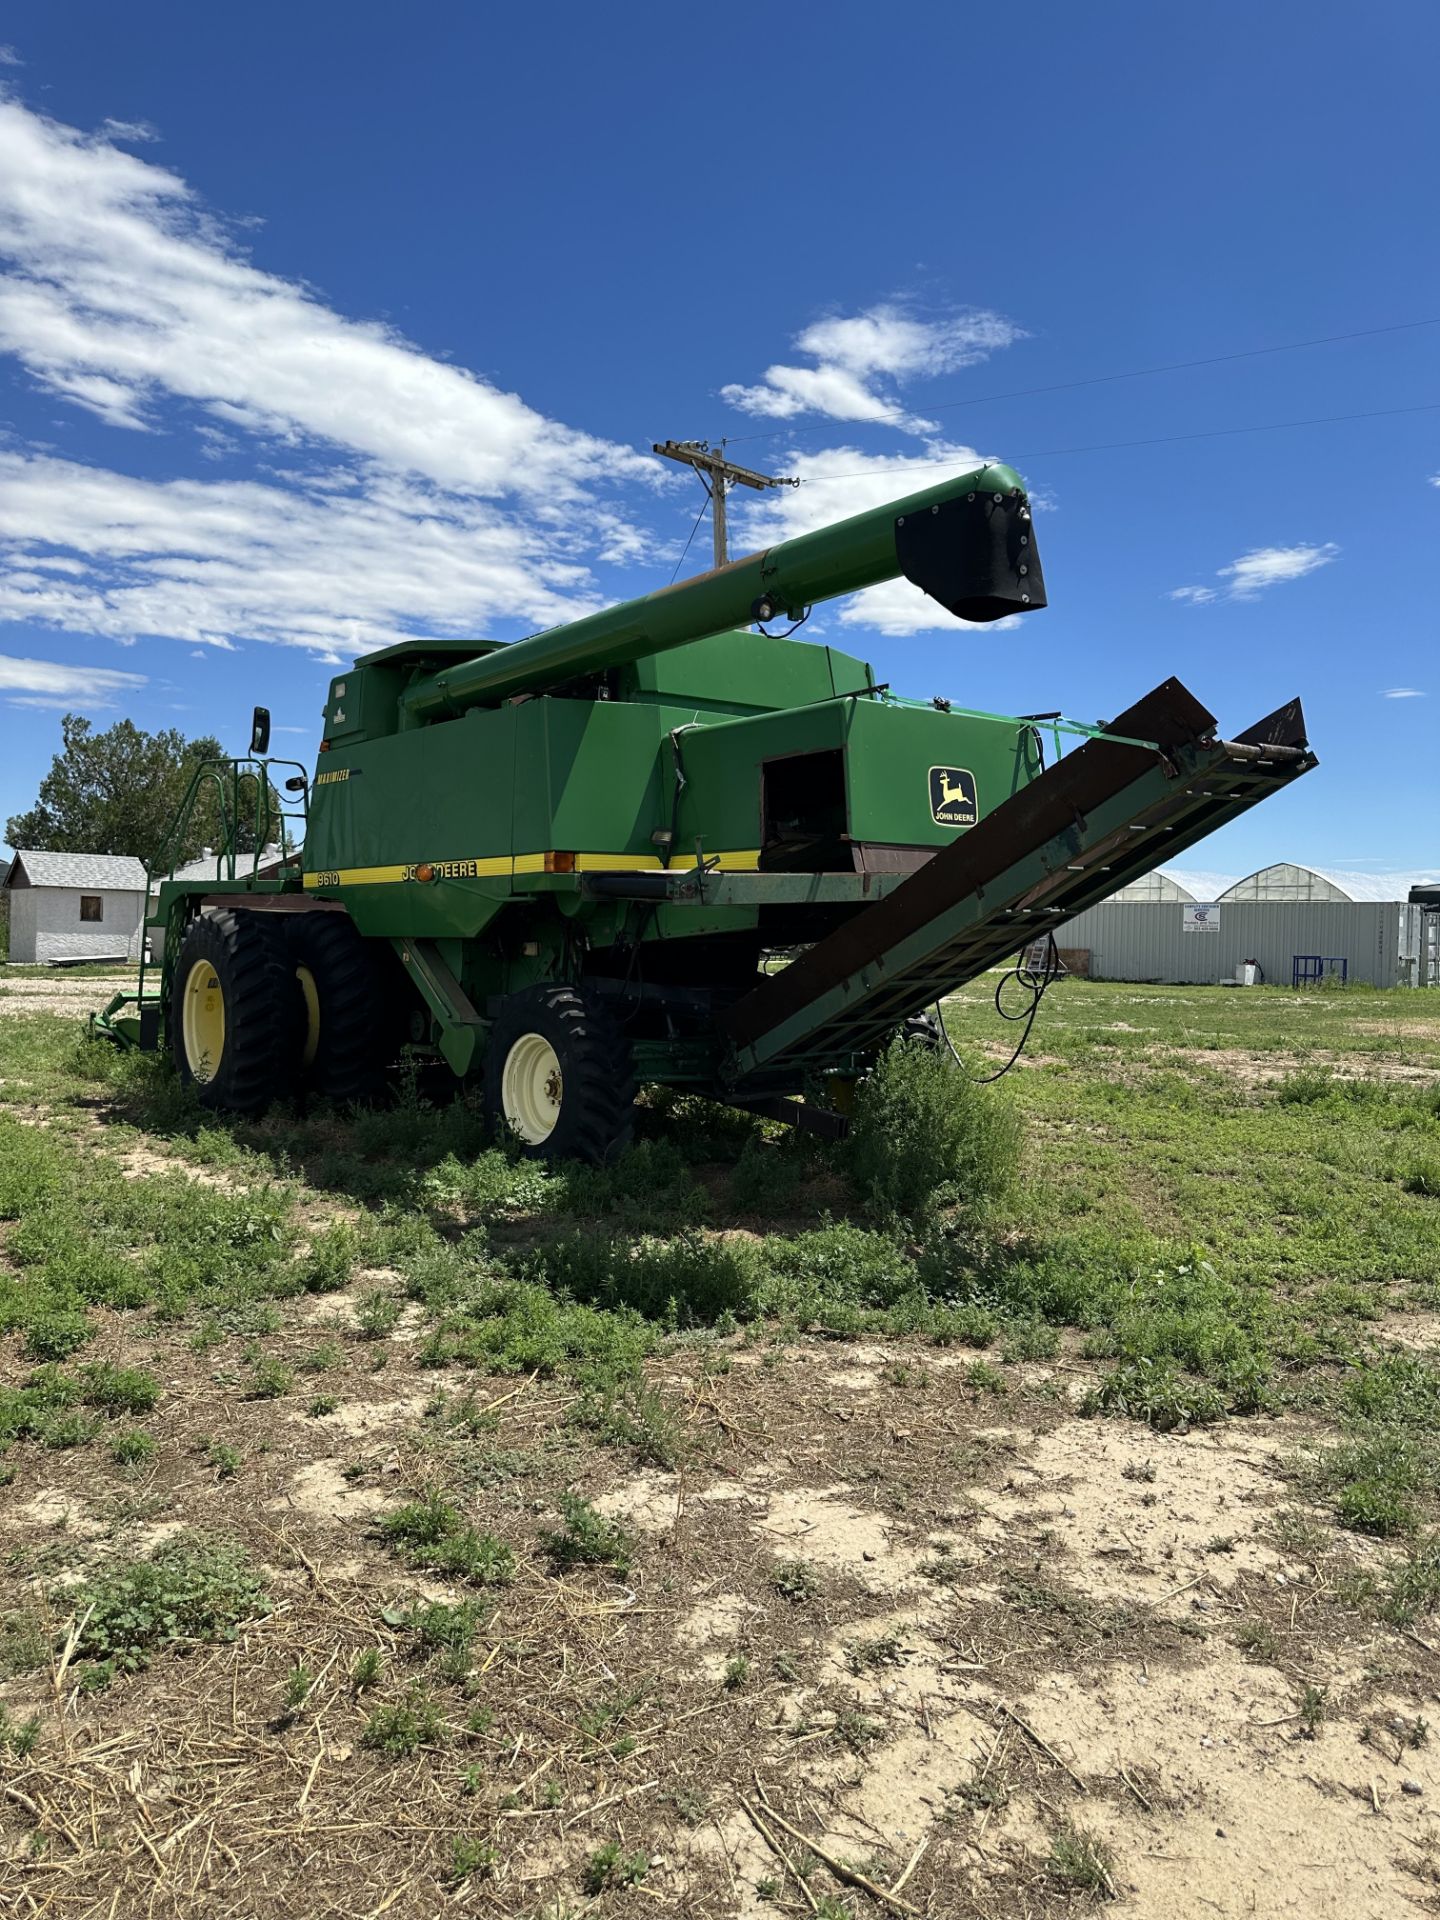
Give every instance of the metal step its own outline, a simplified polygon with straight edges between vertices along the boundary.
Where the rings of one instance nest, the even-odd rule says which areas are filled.
[[[1127,883],[1175,859],[1185,848],[1314,767],[1299,701],[1292,701],[1229,743],[1215,738],[1215,718],[1173,678],[1117,718],[1106,732],[1066,756],[930,860],[884,899],[861,912],[737,1003],[719,1021],[732,1050],[726,1080],[739,1093],[795,1084],[796,1076],[883,1045],[901,1022]]]

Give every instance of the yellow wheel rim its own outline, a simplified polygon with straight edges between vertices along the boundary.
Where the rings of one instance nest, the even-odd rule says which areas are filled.
[[[182,997],[182,1035],[187,1067],[193,1079],[202,1084],[209,1082],[219,1070],[225,1042],[225,1012],[223,992],[214,968],[208,960],[199,960],[191,967],[185,981]]]
[[[320,1034],[320,1005],[317,984],[310,968],[302,964],[296,968],[296,977],[300,987],[305,1010],[306,1026],[301,1058],[301,1065],[307,1069],[313,1065],[318,1049]]]
[[[549,1138],[559,1118],[563,1096],[563,1077],[557,1052],[541,1034],[529,1033],[517,1040],[507,1054],[501,1076],[501,1103],[505,1121],[526,1144],[539,1145]]]

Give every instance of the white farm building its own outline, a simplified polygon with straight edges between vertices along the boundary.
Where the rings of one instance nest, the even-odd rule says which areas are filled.
[[[1340,980],[1382,987],[1440,985],[1435,948],[1421,907],[1409,901],[1410,888],[1427,877],[1418,874],[1362,875],[1281,861],[1241,877],[1163,868],[1124,888],[1057,930],[1056,939],[1072,968],[1096,978],[1174,984],[1233,983],[1247,962],[1258,967],[1261,981],[1288,986]]]
[[[146,900],[146,871],[140,860],[129,856],[77,854],[18,850],[3,883],[10,907],[9,961],[24,964],[138,958]]]

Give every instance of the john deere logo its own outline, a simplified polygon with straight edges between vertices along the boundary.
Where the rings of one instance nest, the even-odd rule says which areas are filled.
[[[966,828],[975,825],[978,818],[977,790],[973,774],[966,770],[947,767],[932,767],[929,771],[929,788],[932,816],[937,825],[953,828]]]

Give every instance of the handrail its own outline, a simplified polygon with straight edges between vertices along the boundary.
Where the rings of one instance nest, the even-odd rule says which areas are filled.
[[[233,882],[244,875],[242,861],[246,850],[250,856],[250,879],[258,873],[261,854],[272,844],[272,834],[278,832],[283,865],[302,842],[308,821],[308,774],[302,763],[286,759],[228,756],[206,760],[196,767],[160,849],[147,867],[145,921],[150,919],[150,897],[156,886],[174,878],[179,855],[201,794],[212,786],[218,803],[218,845],[215,849],[215,880]],[[286,809],[271,778],[271,769],[291,769],[303,779],[299,806]],[[150,965],[148,926],[142,928],[137,1001],[144,1002],[146,973]],[[160,962],[162,989],[173,961],[171,930],[167,927],[165,947]],[[252,846],[247,850],[240,847],[242,825],[248,828]],[[289,830],[297,822],[302,829],[298,843]],[[253,798],[245,794],[247,781],[253,791]]]

